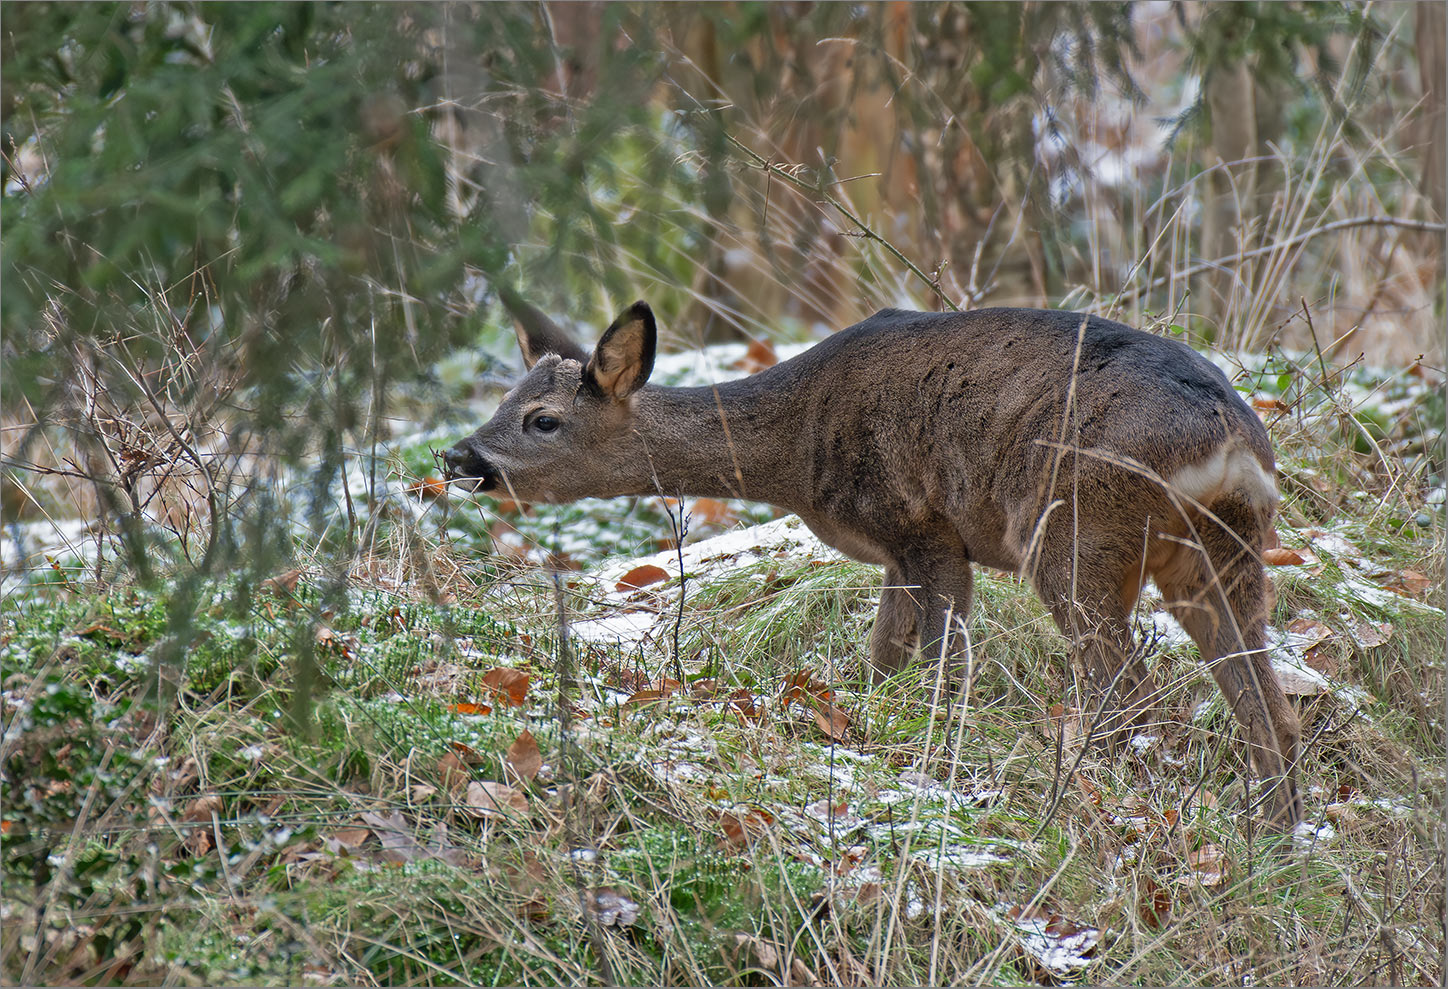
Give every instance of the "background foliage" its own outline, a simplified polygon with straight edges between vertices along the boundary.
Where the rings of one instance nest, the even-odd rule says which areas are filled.
[[[515,373],[510,326],[498,292],[510,287],[556,316],[604,326],[621,304],[649,298],[664,322],[669,348],[766,339],[782,346],[818,338],[885,306],[1049,305],[1096,311],[1226,352],[1251,351],[1252,384],[1297,415],[1280,448],[1312,465],[1283,476],[1301,525],[1330,525],[1373,501],[1369,518],[1442,544],[1444,7],[1430,3],[0,4],[0,510],[7,533],[5,661],[56,687],[30,719],[45,729],[20,743],[6,736],[6,790],[29,771],[70,782],[30,810],[27,826],[46,837],[6,846],[8,877],[30,875],[43,894],[96,910],[107,948],[145,940],[125,904],[151,894],[127,884],[146,870],[118,842],[52,856],[83,809],[85,787],[124,805],[149,771],[136,740],[212,729],[201,698],[237,698],[259,740],[278,717],[336,763],[320,774],[376,780],[367,746],[357,741],[355,710],[313,713],[312,698],[341,682],[367,699],[397,678],[392,667],[356,682],[343,639],[319,628],[376,637],[400,671],[427,664],[416,639],[381,631],[398,606],[373,603],[358,610],[356,583],[384,575],[439,610],[407,620],[442,639],[511,642],[514,628],[447,610],[470,579],[486,583],[503,570],[506,546],[493,521],[433,508],[432,450],[477,426],[477,403]],[[518,519],[519,556],[590,563],[602,533],[635,552],[668,526],[650,507],[595,506]],[[308,775],[314,752],[294,756],[286,787],[234,756],[214,776],[246,780],[245,814],[274,812],[255,792],[287,788]],[[43,939],[18,954],[4,946],[6,973],[35,975],[61,949]],[[1398,681],[1420,676],[1411,656],[1381,675],[1385,693],[1405,705],[1428,704]],[[159,883],[220,882],[192,859],[169,861]],[[1364,384],[1346,371],[1363,354],[1393,381]],[[463,566],[451,554],[451,539],[497,552]],[[41,539],[41,526],[69,533],[69,546]],[[1441,676],[1423,677],[1423,698],[1441,693]],[[1337,444],[1326,458],[1311,446],[1325,435]],[[306,920],[279,922],[303,941]],[[1385,403],[1369,410],[1353,402],[1366,393]]]

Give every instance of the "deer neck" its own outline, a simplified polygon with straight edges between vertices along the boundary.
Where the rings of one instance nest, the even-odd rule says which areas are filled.
[[[681,388],[646,388],[636,394],[637,436],[643,447],[639,493],[747,499],[798,509],[804,491],[798,476],[803,464],[798,448],[801,434],[797,402],[790,389],[770,388],[757,376],[712,386]]]

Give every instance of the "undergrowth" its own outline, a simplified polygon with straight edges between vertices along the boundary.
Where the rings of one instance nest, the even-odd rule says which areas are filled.
[[[376,984],[1033,982],[1066,978],[1099,982],[1432,983],[1441,978],[1444,644],[1441,583],[1364,598],[1348,547],[1372,551],[1379,587],[1442,554],[1442,521],[1393,527],[1375,499],[1350,500],[1324,543],[1288,498],[1282,542],[1318,546],[1317,565],[1279,567],[1275,628],[1309,616],[1325,628],[1308,659],[1331,687],[1297,698],[1308,743],[1302,771],[1314,833],[1284,850],[1253,825],[1232,718],[1186,644],[1157,636],[1155,669],[1172,696],[1150,738],[1124,755],[1082,749],[1059,702],[1072,696],[1063,643],[1027,587],[1010,577],[981,575],[968,690],[947,705],[930,705],[928,668],[875,688],[862,678],[875,578],[870,567],[789,554],[699,581],[678,611],[658,588],[632,605],[658,611],[664,635],[633,645],[559,637],[560,615],[574,625],[612,606],[585,574],[458,561],[446,600],[357,571],[338,605],[306,570],[249,590],[233,579],[205,586],[183,671],[157,665],[174,588],[54,586],[4,603],[4,972],[15,981]],[[304,636],[318,656],[309,720],[293,722],[297,643]]]

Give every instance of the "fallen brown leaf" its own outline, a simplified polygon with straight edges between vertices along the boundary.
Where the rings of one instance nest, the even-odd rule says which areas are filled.
[[[416,497],[437,501],[445,501],[447,497],[447,485],[442,479],[429,475],[407,486],[407,493]]]
[[[1297,550],[1279,547],[1279,548],[1263,550],[1262,557],[1265,564],[1272,566],[1301,565],[1306,563],[1306,557]]]
[[[516,777],[524,781],[530,781],[536,777],[542,766],[542,756],[536,740],[531,731],[524,729],[510,747],[505,756],[505,765]]]
[[[271,593],[279,597],[289,597],[295,591],[302,573],[301,569],[293,569],[266,579],[261,583],[260,588],[263,592]]]
[[[733,935],[736,949],[749,948],[756,964],[765,971],[772,972],[778,964],[779,956],[778,951],[775,945],[756,936],[742,932],[738,932]]]
[[[587,901],[589,911],[601,925],[606,927],[613,926],[621,927],[633,925],[639,916],[639,905],[627,897],[611,889],[604,888],[589,892]]]
[[[1230,862],[1224,850],[1217,844],[1206,844],[1199,849],[1188,854],[1187,860],[1192,872],[1192,878],[1202,886],[1212,888],[1224,885],[1228,879],[1230,871]]]
[[[361,847],[373,833],[369,827],[349,827],[337,829],[331,832],[331,836],[337,843],[350,849],[355,849]]]
[[[844,817],[848,815],[849,809],[848,801],[841,801],[833,804],[828,798],[824,798],[808,805],[805,808],[806,812],[825,820]]]
[[[760,717],[754,701],[754,697],[751,691],[746,688],[741,688],[729,696],[728,707],[738,711],[743,718],[750,720],[756,720]]]
[[[668,579],[668,572],[659,567],[648,563],[634,568],[622,576],[616,584],[616,590],[621,593],[640,589],[644,587]]]
[[[850,720],[848,716],[841,709],[829,702],[821,700],[816,702],[813,713],[816,725],[827,737],[836,742],[843,742]]]
[[[724,833],[726,846],[736,848],[743,848],[761,836],[774,819],[772,814],[760,808],[749,807],[742,811],[734,810],[723,812],[720,816],[719,823]]]
[[[482,684],[490,690],[498,703],[508,703],[514,706],[520,706],[525,703],[532,676],[524,672],[509,668],[496,667],[487,671],[482,678]]]
[[[438,776],[445,789],[454,792],[462,790],[470,780],[471,772],[467,763],[455,752],[447,752],[439,760],[437,766]]]
[[[1381,584],[1385,589],[1405,597],[1414,598],[1418,597],[1434,586],[1432,580],[1422,573],[1410,569],[1406,569],[1392,575]]]
[[[1356,624],[1353,629],[1353,637],[1359,646],[1363,648],[1375,648],[1383,645],[1390,641],[1394,633],[1394,626],[1390,623],[1376,623],[1364,621]]]
[[[472,766],[481,765],[485,760],[483,756],[470,746],[465,743],[450,740],[449,745],[465,764]]]
[[[702,497],[694,500],[689,513],[702,524],[711,525],[727,525],[737,520],[737,516],[727,503],[713,498]]]
[[[656,704],[668,697],[671,692],[666,690],[651,688],[646,688],[634,692],[624,703],[624,708],[632,708]]]
[[[213,812],[219,815],[223,812],[224,804],[222,798],[216,794],[207,794],[190,801],[182,818],[182,822],[191,823],[211,822]]]
[[[1151,877],[1147,875],[1140,890],[1140,897],[1138,905],[1138,913],[1144,923],[1152,929],[1160,929],[1169,919],[1172,907],[1172,900],[1170,890],[1157,884]]]
[[[501,783],[472,781],[468,786],[465,798],[465,809],[472,815],[481,819],[520,819],[528,814],[529,805],[526,795],[520,791]]]
[[[752,374],[772,366],[778,362],[777,354],[771,342],[759,339],[751,339],[744,356],[734,362],[734,367],[747,373]]]
[[[399,812],[394,811],[386,816],[375,812],[363,812],[360,816],[382,843],[382,857],[384,861],[399,863],[411,862],[423,858],[426,854],[420,845],[415,840],[412,827]]]

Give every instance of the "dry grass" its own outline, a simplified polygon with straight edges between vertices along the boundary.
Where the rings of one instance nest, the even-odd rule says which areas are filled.
[[[677,634],[638,648],[559,642],[560,614],[598,616],[609,603],[579,575],[478,554],[498,514],[453,506],[477,538],[465,542],[402,490],[409,467],[370,458],[373,435],[352,435],[350,497],[303,546],[295,589],[224,579],[195,589],[179,579],[140,593],[110,570],[12,590],[3,604],[7,873],[0,969],[17,982],[211,983],[826,984],[1050,983],[1069,977],[1117,984],[1441,984],[1443,973],[1445,639],[1441,612],[1363,591],[1418,576],[1405,597],[1444,607],[1443,509],[1424,500],[1443,475],[1441,399],[1397,403],[1390,389],[1424,377],[1441,385],[1442,250],[1399,151],[1407,110],[1362,119],[1366,141],[1331,125],[1268,164],[1278,192],[1264,207],[1242,198],[1237,252],[1205,263],[1192,255],[1202,194],[1186,160],[1160,152],[1139,165],[1153,183],[1087,180],[1073,209],[1087,233],[1069,243],[1064,295],[1042,300],[1025,273],[1021,202],[1007,203],[991,235],[1002,264],[949,253],[970,225],[925,214],[900,162],[863,157],[902,143],[887,90],[867,81],[861,55],[856,122],[839,135],[838,181],[815,183],[804,146],[769,114],[744,115],[730,169],[727,212],[675,201],[681,231],[708,216],[706,243],[662,246],[715,259],[686,287],[637,255],[621,258],[637,286],[669,295],[675,346],[702,341],[711,319],[758,336],[807,337],[890,305],[1064,303],[1165,332],[1174,325],[1234,356],[1282,408],[1267,415],[1282,465],[1284,543],[1317,546],[1325,529],[1362,551],[1279,574],[1276,627],[1307,617],[1330,628],[1321,653],[1337,691],[1302,698],[1308,813],[1335,830],[1310,851],[1280,855],[1250,821],[1232,720],[1187,647],[1166,645],[1153,662],[1168,693],[1155,743],[1120,757],[1078,748],[1064,644],[1030,592],[1010,578],[983,578],[972,630],[977,673],[963,704],[931,707],[923,670],[878,690],[860,682],[875,578],[869,567],[795,559],[692,587]],[[226,394],[225,356],[179,347],[161,368],[96,353],[97,380],[75,386],[68,411],[5,409],[6,520],[95,519],[91,539],[110,540],[123,495],[178,574],[214,530],[210,516],[287,478],[258,438],[233,436],[224,409],[173,395]],[[505,755],[525,728],[537,738],[546,768],[525,784],[526,813],[479,816],[464,784],[508,781]],[[1148,108],[1124,123],[1110,107],[1076,105],[1076,135],[1120,152],[1152,150]],[[804,668],[827,680],[850,728],[834,746],[788,687]],[[525,705],[498,703],[482,674],[501,666],[534,676]],[[678,671],[715,688],[628,704]],[[146,665],[191,624],[183,672]],[[149,709],[159,672],[175,677],[174,707]],[[947,165],[926,156],[918,180],[951,189]],[[1389,368],[1361,387],[1347,369],[1360,356]],[[942,865],[943,853],[991,850],[1001,861]],[[728,90],[728,80],[690,78],[701,103]],[[298,731],[285,718],[310,691],[312,721]],[[165,337],[161,303],[137,333]],[[1361,639],[1361,623],[1394,626],[1383,642]],[[449,705],[486,702],[490,715],[464,714]],[[338,531],[357,551],[335,564]],[[1272,356],[1270,372],[1239,349]]]

